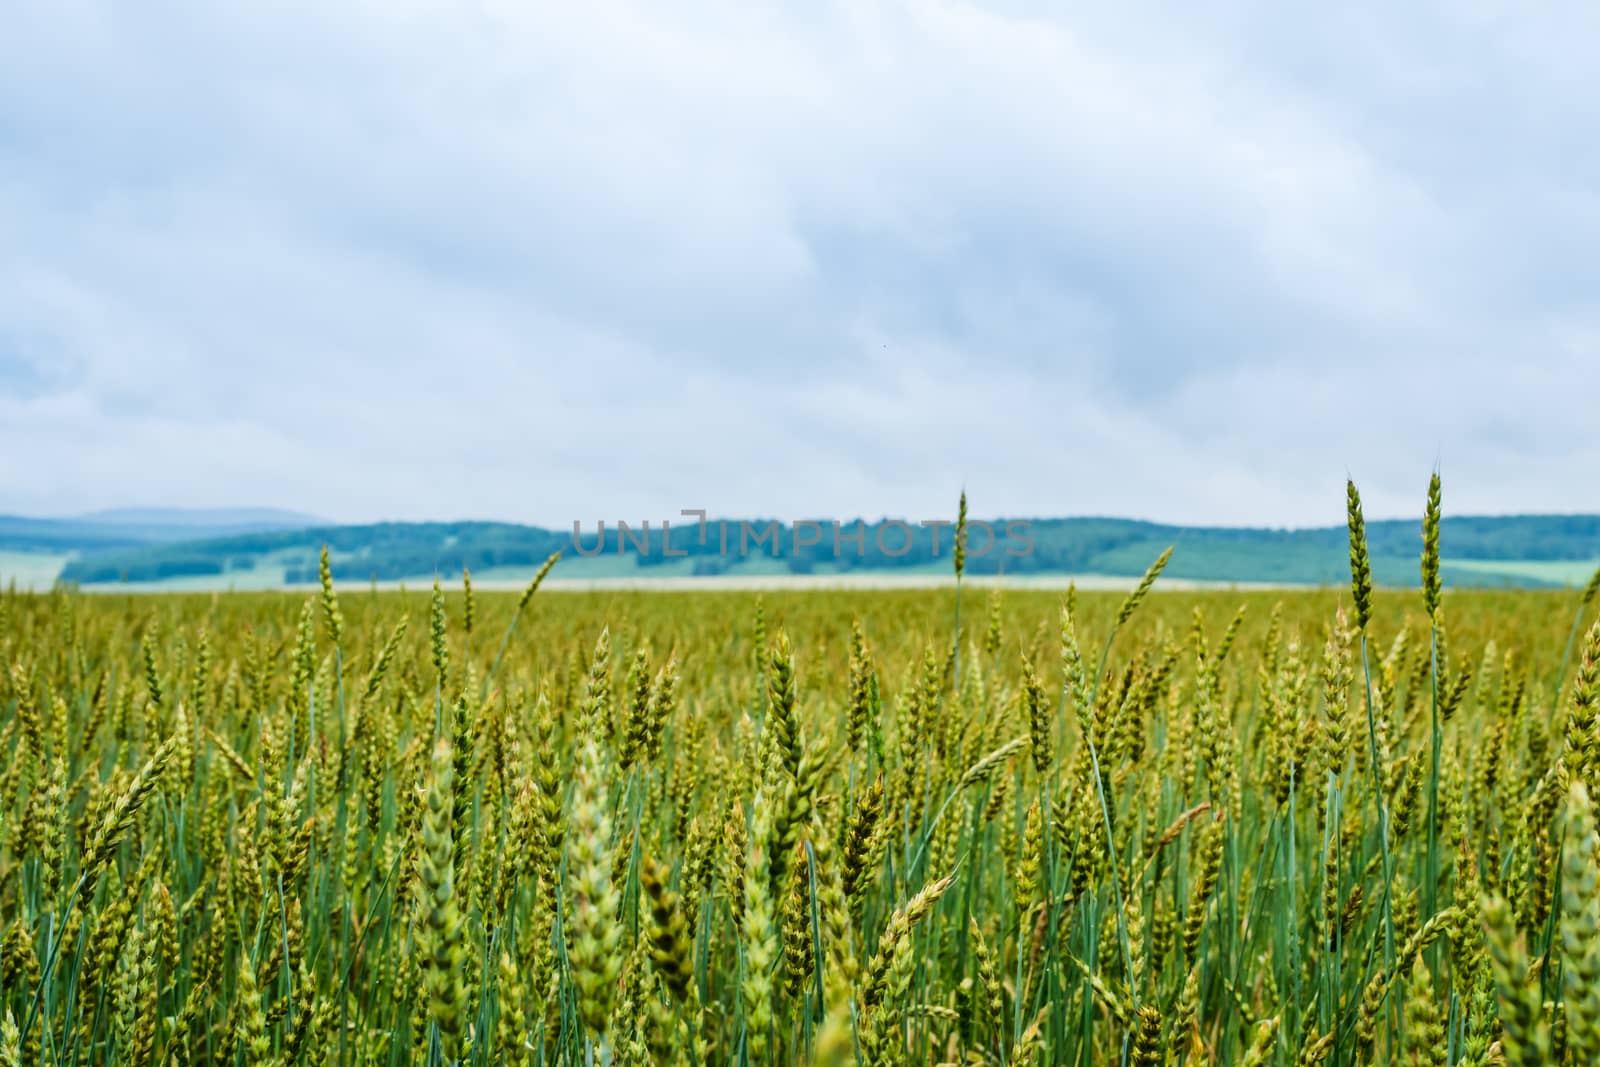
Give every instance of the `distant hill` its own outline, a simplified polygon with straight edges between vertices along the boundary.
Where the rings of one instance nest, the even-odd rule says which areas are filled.
[[[553,551],[563,551],[562,575],[656,577],[777,573],[820,574],[945,572],[949,568],[950,532],[888,522],[862,525],[859,547],[848,523],[836,547],[832,526],[729,520],[711,523],[704,534],[692,524],[673,528],[667,544],[659,528],[623,533],[607,523],[604,549],[598,550],[594,526],[584,528],[578,549],[571,531],[490,522],[410,523],[260,529],[207,536],[173,537],[79,545],[59,577],[82,585],[161,582],[207,587],[267,588],[315,582],[317,552],[327,543],[338,575],[345,580],[418,580],[471,568],[475,575],[506,580],[524,578]],[[1345,528],[1284,529],[1174,526],[1112,517],[994,521],[995,546],[984,552],[985,535],[975,525],[967,570],[972,574],[1137,576],[1170,544],[1176,548],[1167,576],[1201,581],[1336,585],[1349,579]],[[1569,585],[1584,582],[1600,557],[1600,515],[1446,517],[1442,531],[1445,582],[1454,585]],[[1421,544],[1419,522],[1398,520],[1367,525],[1376,581],[1389,586],[1416,585]],[[120,531],[173,530],[174,523],[82,524],[72,529],[112,538]]]
[[[302,529],[325,522],[305,513],[265,508],[203,509],[136,508],[106,510],[69,518],[36,518],[0,514],[0,549],[20,552],[91,553],[194,540],[201,540],[271,530]]]

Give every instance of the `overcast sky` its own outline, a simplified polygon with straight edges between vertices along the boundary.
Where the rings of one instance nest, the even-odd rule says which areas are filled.
[[[269,4],[10,0],[0,11],[0,512],[60,514],[113,506],[285,506],[336,518],[657,519],[694,506],[729,515],[942,517],[964,483],[978,515],[1118,514],[1174,521],[1294,525],[1341,522],[1345,473],[1356,476],[1373,516],[1417,514],[1432,464],[1443,464],[1446,512],[1600,511],[1600,6],[1592,3],[869,3],[276,2]]]

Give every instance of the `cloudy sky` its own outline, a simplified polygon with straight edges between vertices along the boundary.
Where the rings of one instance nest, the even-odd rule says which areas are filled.
[[[491,517],[543,522],[672,516],[682,507],[783,516],[944,515],[965,483],[977,514],[1117,514],[1187,522],[1313,524],[1340,522],[1344,475],[1355,475],[1374,515],[1416,514],[1433,463],[1443,467],[1448,512],[1600,511],[1600,8],[1591,3],[964,3],[559,3],[470,0],[244,4],[9,0],[0,27],[0,513],[61,514],[115,505],[281,505],[341,519]]]

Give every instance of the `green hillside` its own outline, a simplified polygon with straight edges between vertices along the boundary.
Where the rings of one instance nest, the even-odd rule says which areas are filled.
[[[845,524],[836,543],[831,524],[787,526],[762,520],[711,522],[703,533],[694,526],[674,527],[668,543],[659,529],[620,531],[608,523],[602,545],[593,526],[583,530],[577,547],[571,531],[490,522],[392,523],[262,531],[157,544],[112,544],[79,548],[61,570],[60,580],[83,585],[171,583],[202,587],[266,588],[313,582],[319,548],[326,543],[345,579],[392,581],[458,573],[464,567],[508,580],[530,572],[552,552],[564,552],[563,573],[653,577],[757,574],[914,574],[949,566],[950,532],[895,523]],[[970,534],[969,574],[1019,576],[1057,574],[1138,575],[1168,545],[1176,547],[1167,576],[1200,581],[1336,584],[1348,579],[1344,528],[1290,529],[1189,527],[1105,518],[993,521],[993,544],[978,523]],[[1586,579],[1600,553],[1600,515],[1446,518],[1443,527],[1446,581],[1459,586],[1529,586],[1577,584]],[[1418,523],[1396,520],[1368,525],[1375,578],[1392,587],[1417,584]]]

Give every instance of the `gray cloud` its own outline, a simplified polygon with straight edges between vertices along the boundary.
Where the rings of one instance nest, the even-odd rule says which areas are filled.
[[[858,4],[792,6],[466,3],[221,5],[20,2],[0,36],[0,511],[57,512],[127,504],[278,504],[346,518],[488,516],[544,521],[673,515],[680,506],[778,516],[941,513],[964,481],[980,513],[1120,513],[1192,522],[1338,522],[1346,470],[1359,478],[1374,514],[1416,512],[1431,463],[1442,461],[1452,511],[1599,510],[1591,382],[1599,368],[1600,100],[1589,52],[1600,18],[1591,4],[1218,5]]]

